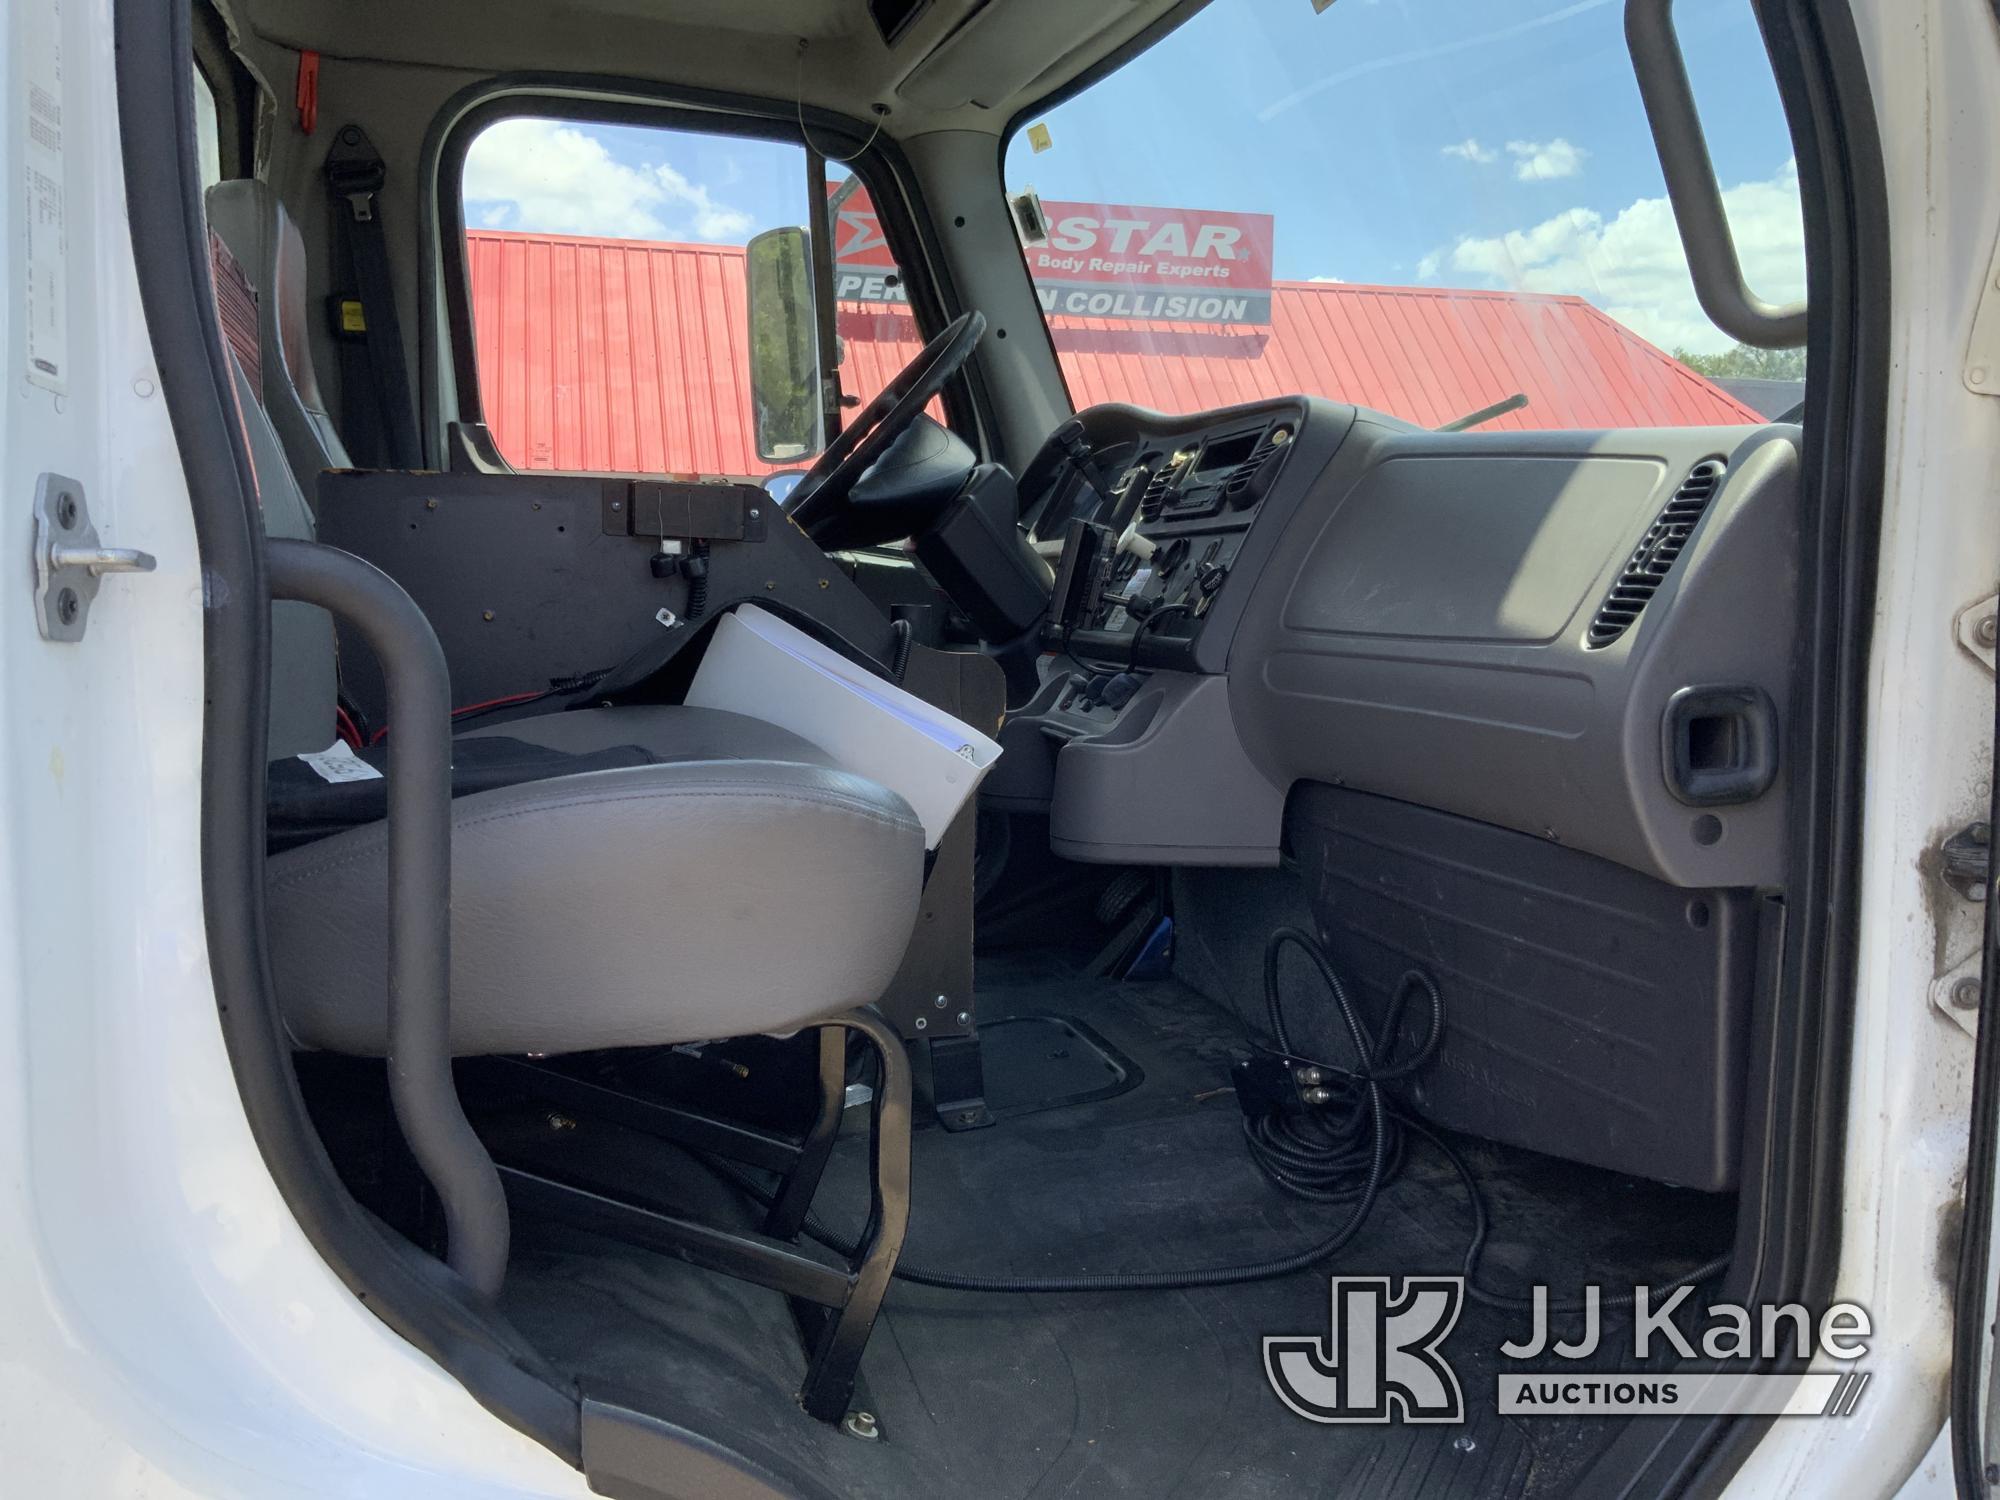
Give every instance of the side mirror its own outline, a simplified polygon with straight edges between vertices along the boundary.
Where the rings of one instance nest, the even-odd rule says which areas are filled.
[[[749,366],[756,452],[766,462],[795,461],[817,453],[824,447],[825,437],[809,243],[804,228],[786,227],[765,231],[752,238],[745,249],[749,340]]]

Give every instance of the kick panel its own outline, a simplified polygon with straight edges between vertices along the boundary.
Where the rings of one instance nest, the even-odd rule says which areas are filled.
[[[1747,891],[1680,889],[1536,838],[1385,799],[1316,784],[1294,790],[1285,828],[1333,959],[1372,1024],[1378,1024],[1407,971],[1423,970],[1445,999],[1440,1053],[1405,1086],[1418,1114],[1440,1125],[1621,1172],[1719,1192],[1735,1185],[1745,1046],[1756,949],[1756,904]]]

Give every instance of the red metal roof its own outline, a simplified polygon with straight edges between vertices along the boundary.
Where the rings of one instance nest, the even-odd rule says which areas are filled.
[[[1492,430],[1758,423],[1756,413],[1580,298],[1450,289],[1277,282],[1269,329],[1054,316],[1051,331],[1076,406],[1119,400],[1170,411],[1200,410],[1278,394],[1302,393],[1342,399],[1432,427],[1522,392],[1530,404],[1488,424]],[[503,454],[518,468],[757,475],[773,468],[755,457],[750,418],[743,249],[731,247],[473,231],[468,234],[478,365],[487,418]],[[846,347],[843,387],[865,398],[880,389],[920,347],[907,309],[843,302],[837,322]]]

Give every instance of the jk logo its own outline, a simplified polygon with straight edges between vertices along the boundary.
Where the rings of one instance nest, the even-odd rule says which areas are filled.
[[[1455,1375],[1437,1350],[1460,1316],[1464,1298],[1463,1277],[1410,1277],[1402,1279],[1400,1291],[1392,1295],[1389,1277],[1333,1277],[1329,1331],[1325,1338],[1293,1336],[1266,1337],[1263,1342],[1264,1366],[1271,1385],[1285,1405],[1302,1417],[1321,1423],[1386,1423],[1394,1414],[1409,1423],[1454,1423],[1464,1421],[1463,1397]]]

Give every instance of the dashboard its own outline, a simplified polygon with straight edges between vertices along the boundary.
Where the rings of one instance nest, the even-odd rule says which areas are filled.
[[[1196,668],[1195,648],[1306,430],[1310,404],[1294,399],[1176,420],[1130,407],[1099,407],[1082,415],[1067,443],[1056,442],[1024,474],[1024,492],[1032,497],[1027,520],[1037,542],[1062,544],[1049,644],[1083,661],[1130,667]],[[1320,427],[1339,424],[1339,413],[1322,412]]]
[[[1048,809],[1056,851],[1077,859],[1146,863],[1276,864],[1282,855],[1285,799],[1303,782],[1346,787],[1532,834],[1684,887],[1759,886],[1778,878],[1784,834],[1782,749],[1795,618],[1799,431],[1789,426],[1521,432],[1430,432],[1382,414],[1302,396],[1177,417],[1117,404],[1090,408],[1059,430],[1021,476],[1022,522],[1045,551],[1061,547],[1038,692],[1009,718],[990,794],[1000,803]]]

